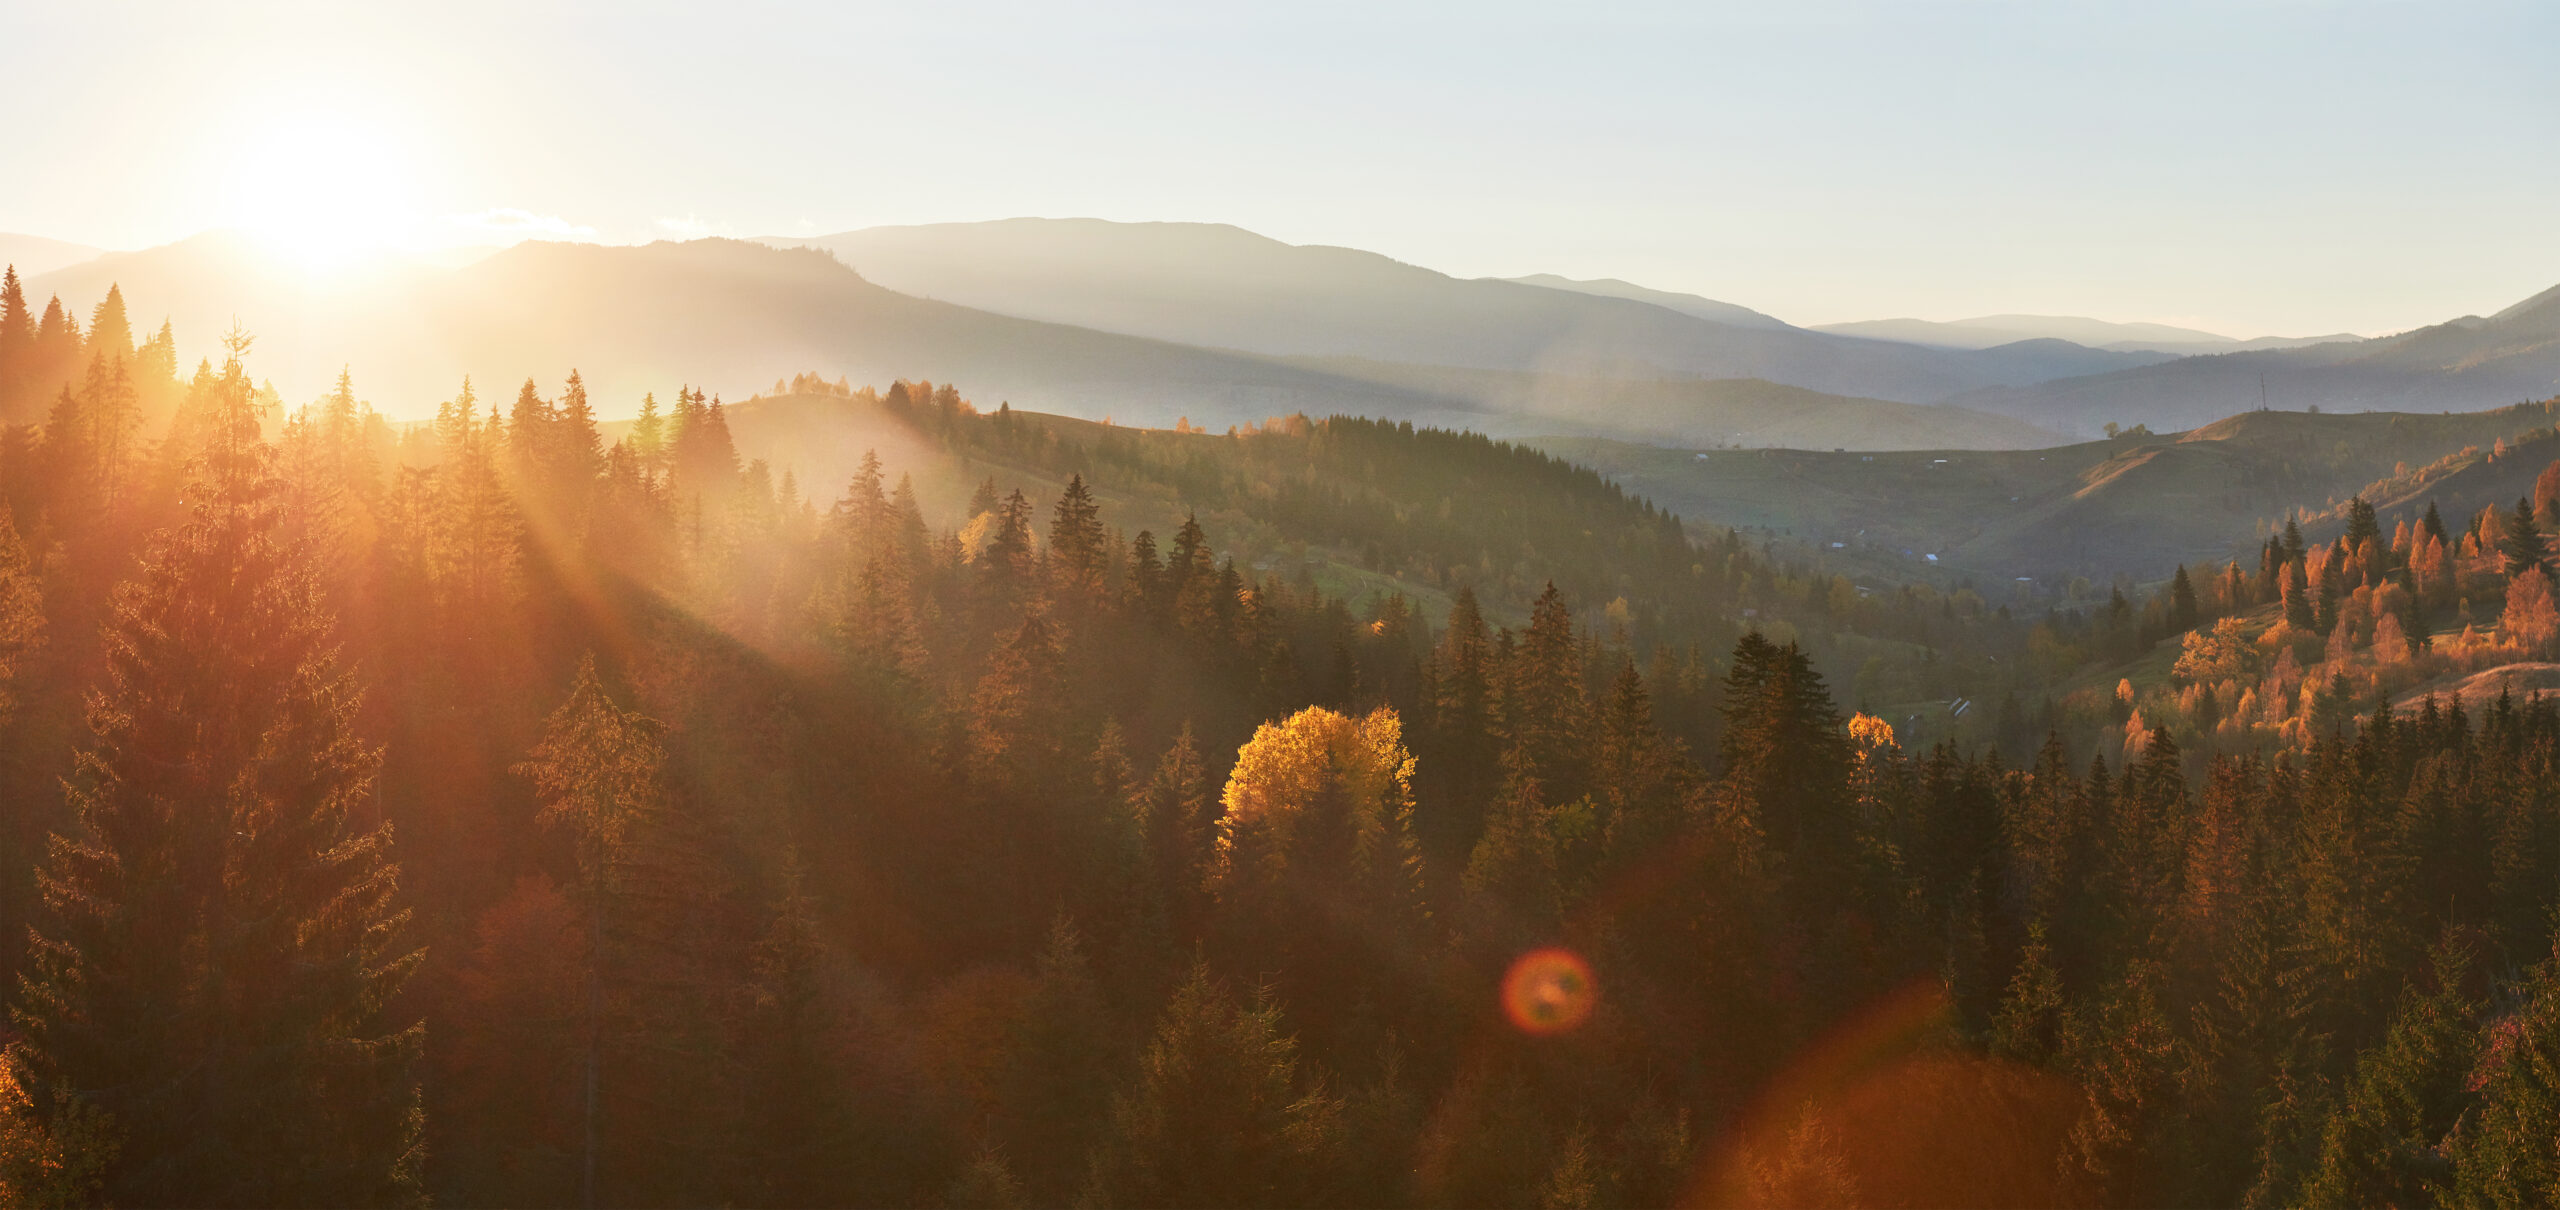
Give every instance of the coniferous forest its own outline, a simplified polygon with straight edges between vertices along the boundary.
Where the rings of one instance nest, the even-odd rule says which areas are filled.
[[[2560,1201],[2560,702],[2425,688],[2552,653],[2560,628],[2547,577],[2560,471],[2511,508],[2383,516],[2361,498],[2267,539],[2260,558],[2030,612],[1921,582],[1856,584],[1803,549],[1702,530],[1568,462],[1482,437],[1379,420],[1290,417],[1221,434],[1112,427],[972,404],[954,385],[794,382],[734,408],[671,382],[670,403],[591,400],[578,375],[482,396],[466,381],[428,423],[392,423],[359,396],[361,366],[303,405],[263,387],[251,335],[183,374],[169,330],[137,342],[118,294],[80,322],[29,308],[12,274],[0,310],[0,394],[41,400],[43,420],[0,432],[0,959],[13,975],[0,1102],[0,1199],[29,1205],[1460,1206],[2514,1206]],[[875,424],[932,464],[865,459],[843,483],[740,457],[732,420],[781,405]],[[1989,702],[1925,739],[1888,702]],[[1357,592],[1319,583],[1307,547],[1365,575]]]

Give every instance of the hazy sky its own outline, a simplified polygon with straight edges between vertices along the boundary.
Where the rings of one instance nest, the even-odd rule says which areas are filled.
[[[118,248],[148,246],[216,225],[345,226],[432,242],[488,242],[533,231],[624,241],[697,233],[768,234],[1026,215],[1227,221],[1291,242],[1350,244],[1456,274],[1609,276],[1741,302],[1798,322],[2031,311],[2190,323],[2238,335],[2391,330],[2496,308],[2560,281],[2560,5],[2536,2],[1911,3],[1275,5],[653,4],[17,3],[0,4],[0,81],[10,114],[0,144],[0,228]]]

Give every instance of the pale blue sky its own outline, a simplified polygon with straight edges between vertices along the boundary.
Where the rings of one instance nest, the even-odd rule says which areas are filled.
[[[1461,275],[1613,276],[1747,304],[1798,322],[2028,310],[2191,323],[2235,334],[2387,331],[2501,306],[2560,279],[2560,6],[2544,3],[1816,3],[1638,6],[1445,4],[1123,5],[83,3],[0,7],[0,79],[11,113],[0,146],[0,229],[133,248],[272,213],[400,228],[404,239],[481,240],[510,225],[627,242],[680,231],[761,234],[1026,215],[1227,221],[1293,242],[1350,244]],[[351,131],[381,143],[324,170]]]

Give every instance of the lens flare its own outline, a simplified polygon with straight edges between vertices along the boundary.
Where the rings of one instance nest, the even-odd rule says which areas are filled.
[[[1504,1010],[1515,1027],[1526,1033],[1543,1036],[1565,1033],[1584,1023],[1596,1006],[1598,995],[1596,981],[1589,965],[1575,953],[1558,947],[1533,950],[1516,960],[1503,980],[1501,995]]]

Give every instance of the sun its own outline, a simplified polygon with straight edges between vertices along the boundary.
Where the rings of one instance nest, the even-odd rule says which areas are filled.
[[[412,175],[413,158],[389,130],[347,115],[308,106],[270,119],[254,130],[231,158],[229,200],[233,224],[253,234],[282,260],[314,274],[336,271],[396,243],[408,221],[416,183]]]

